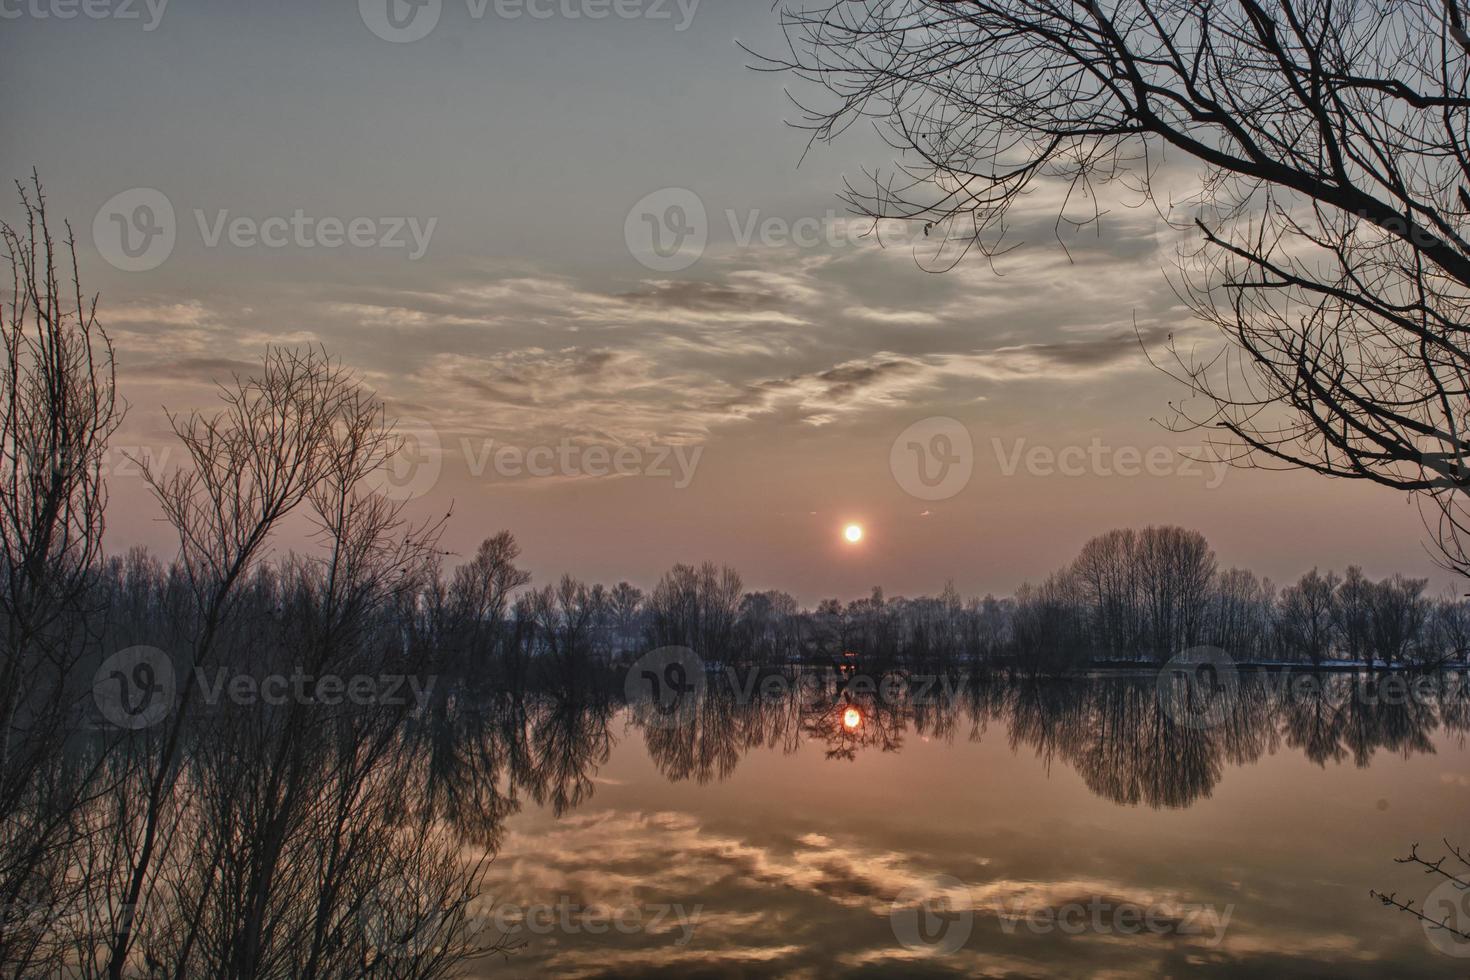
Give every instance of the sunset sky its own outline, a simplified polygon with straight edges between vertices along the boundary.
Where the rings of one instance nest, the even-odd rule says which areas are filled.
[[[739,568],[749,588],[783,588],[802,598],[935,592],[950,578],[962,592],[1006,594],[1066,562],[1087,537],[1115,526],[1176,523],[1204,531],[1224,565],[1245,565],[1282,582],[1315,565],[1432,576],[1434,592],[1450,582],[1429,561],[1416,508],[1388,490],[1306,476],[1184,466],[1173,450],[1201,441],[1160,427],[1180,386],[1148,364],[1138,341],[1214,342],[1183,311],[1167,279],[1179,239],[1151,209],[1115,206],[1095,232],[1055,239],[1056,193],[1042,187],[1015,222],[1010,240],[1025,245],[991,265],[972,259],[941,275],[933,243],[877,245],[836,199],[843,180],[892,163],[892,152],[866,131],[806,150],[783,75],[757,73],[737,43],[778,53],[782,36],[768,3],[627,0],[639,18],[569,19],[555,8],[445,0],[427,37],[397,44],[371,31],[372,3],[178,0],[160,9],[136,3],[137,17],[42,17],[11,3],[0,26],[2,172],[17,179],[38,168],[54,214],[75,227],[85,287],[102,293],[101,318],[117,342],[120,385],[132,406],[118,448],[169,453],[164,411],[207,404],[210,378],[248,369],[269,342],[319,342],[361,374],[408,424],[436,476],[411,475],[414,514],[454,511],[445,542],[461,554],[501,527],[514,531],[538,580],[561,573],[650,586],[672,562],[715,559]],[[914,424],[929,447],[934,417],[957,419],[974,445],[970,479],[942,500],[908,492],[894,441]],[[108,261],[109,202],[138,187],[160,192],[174,212],[172,249],[155,268],[127,272]],[[145,487],[124,465],[112,478],[109,545],[172,548]],[[525,452],[569,449],[593,469],[618,446],[646,447],[622,460],[653,475],[497,473],[495,451]],[[640,247],[647,214],[709,239],[692,265]],[[1171,160],[1163,184],[1187,194],[1193,171]],[[298,212],[316,248],[282,231]],[[1069,448],[1072,476],[1044,460]],[[359,244],[322,245],[356,227]],[[855,545],[842,536],[851,522],[866,530]],[[695,197],[707,219],[676,209]]]

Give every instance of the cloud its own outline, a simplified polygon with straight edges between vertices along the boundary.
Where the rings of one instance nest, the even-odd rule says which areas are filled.
[[[914,326],[927,326],[941,323],[941,318],[932,312],[917,310],[897,310],[859,306],[849,306],[843,312],[847,317],[887,324]]]
[[[1174,887],[1097,874],[1042,879],[989,873],[993,862],[967,855],[969,901],[976,932],[958,952],[936,959],[930,950],[904,948],[891,928],[892,903],[922,895],[957,894],[936,865],[944,860],[885,848],[860,837],[831,833],[771,834],[761,840],[714,828],[688,813],[609,810],[511,829],[483,885],[495,902],[521,907],[565,901],[576,908],[596,907],[648,918],[649,909],[673,904],[694,922],[688,944],[675,945],[673,925],[623,937],[601,936],[595,945],[566,936],[535,945],[519,965],[532,970],[588,975],[738,967],[758,963],[765,970],[793,973],[834,956],[845,967],[952,969],[958,975],[1044,975],[1067,963],[1089,963],[1091,972],[1115,969],[1120,976],[1156,971],[1179,954],[1225,963],[1371,960],[1361,941],[1344,932],[1301,932],[1300,924],[1276,920],[1270,913],[1249,917],[1241,906],[1218,911]],[[1067,933],[1030,928],[1028,922],[1055,923],[1060,910],[1103,909],[1135,908],[1148,911],[1156,942],[1140,942],[1138,935],[1102,928]]]
[[[408,280],[296,285],[258,298],[248,307],[204,296],[167,303],[125,301],[114,310],[128,381],[198,380],[248,369],[267,343],[321,343],[365,378],[394,408],[431,421],[445,438],[495,436],[509,442],[704,443],[736,429],[835,428],[915,408],[957,414],[1009,384],[1098,383],[1145,366],[1132,322],[1095,322],[1100,309],[1118,309],[1099,289],[1114,297],[1139,289],[1137,271],[1079,277],[1063,256],[1040,255],[1004,281],[979,265],[963,265],[944,277],[916,273],[911,260],[868,244],[831,252],[780,248],[714,249],[686,276],[601,280],[517,264],[449,271],[425,267]],[[1134,313],[1146,343],[1163,334],[1167,307]]]
[[[146,368],[148,374],[155,380],[171,380],[210,384],[227,380],[235,375],[246,376],[259,369],[259,362],[221,357],[187,357],[176,360],[155,362]]]
[[[213,313],[200,301],[184,302],[159,304],[127,303],[103,308],[104,320],[110,324],[149,324],[169,326],[201,326],[215,321]]]

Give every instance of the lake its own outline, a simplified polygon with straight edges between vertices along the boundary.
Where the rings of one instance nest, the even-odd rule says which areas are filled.
[[[1436,882],[1419,867],[1395,864],[1417,842],[1429,859],[1470,838],[1470,702],[1463,676],[1439,674],[1416,683],[1348,674],[1241,674],[1217,713],[1181,716],[1149,675],[1020,681],[960,679],[921,694],[913,677],[898,692],[782,681],[762,686],[716,676],[676,712],[615,697],[538,693],[458,711],[460,731],[436,752],[430,784],[459,798],[451,812],[473,851],[496,850],[473,921],[519,948],[472,963],[472,975],[947,975],[1112,977],[1145,975],[1462,976],[1470,969],[1470,947],[1369,896],[1373,888],[1424,904]]]

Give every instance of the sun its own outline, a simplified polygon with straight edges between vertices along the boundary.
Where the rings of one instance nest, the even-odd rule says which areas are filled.
[[[859,525],[854,523],[846,526],[843,532],[845,539],[851,543],[858,543],[862,538],[864,533],[863,528]]]
[[[862,723],[862,715],[855,707],[849,707],[845,709],[842,718],[842,723],[845,728],[851,731],[857,729]]]

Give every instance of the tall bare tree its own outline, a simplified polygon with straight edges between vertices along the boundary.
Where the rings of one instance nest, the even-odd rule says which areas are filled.
[[[362,526],[372,532],[335,543],[330,575],[344,570],[342,548],[357,542],[376,543],[384,529],[396,526],[396,512],[355,496],[352,488],[396,449],[384,420],[382,405],[344,368],[319,349],[270,348],[258,373],[220,386],[221,410],[170,419],[186,451],[186,466],[164,473],[143,460],[143,473],[180,541],[179,564],[194,602],[195,626],[186,655],[186,667],[209,664],[247,576],[256,568],[280,522],[305,502],[314,503],[318,526],[327,534],[349,534]],[[140,913],[166,867],[167,837],[182,826],[173,811],[181,741],[190,719],[195,685],[184,684],[169,720],[139,808],[134,839],[130,839],[112,934],[107,943],[107,974],[119,980],[132,957]]]
[[[79,827],[72,813],[91,788],[94,772],[68,775],[61,763],[62,742],[75,721],[73,672],[85,651],[84,615],[89,602],[88,587],[101,557],[104,502],[103,453],[123,414],[114,383],[112,345],[96,314],[96,299],[83,293],[70,225],[59,242],[50,225],[40,180],[33,175],[31,186],[18,185],[25,223],[18,227],[0,223],[0,234],[13,277],[8,304],[0,304],[0,618],[0,876],[0,962],[20,973],[45,971],[54,953],[18,909],[68,904],[68,881],[75,883],[69,848]]]
[[[1277,625],[1281,640],[1288,651],[1317,665],[1330,656],[1334,642],[1339,634],[1340,609],[1338,594],[1339,580],[1335,572],[1329,571],[1324,577],[1314,568],[1282,591]]]

